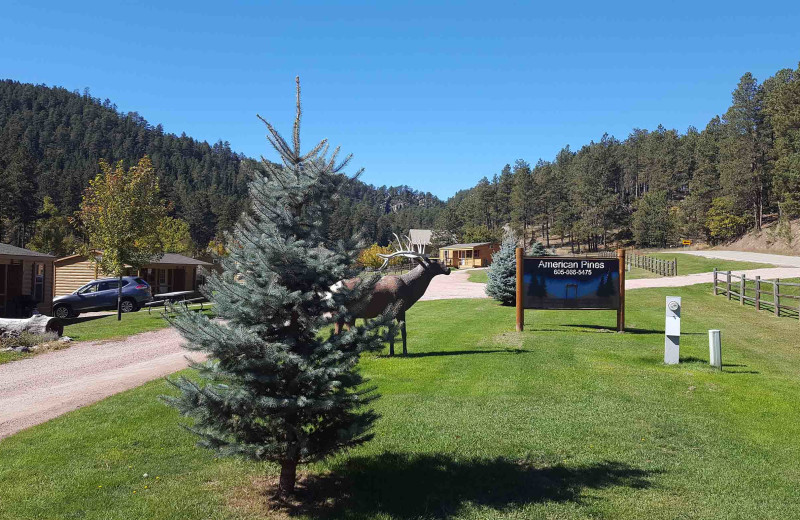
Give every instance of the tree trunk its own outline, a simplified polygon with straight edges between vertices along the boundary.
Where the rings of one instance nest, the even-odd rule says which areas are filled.
[[[59,319],[43,315],[39,315],[26,319],[0,319],[0,337],[15,337],[25,332],[33,334],[44,334],[50,332],[54,332],[59,336],[63,336],[63,325]]]
[[[296,481],[297,460],[284,460],[281,465],[281,471],[276,496],[280,498],[294,494]]]
[[[121,312],[122,294],[122,276],[120,273],[119,277],[118,290],[117,313],[117,317],[118,321],[121,321],[121,317],[122,311]]]

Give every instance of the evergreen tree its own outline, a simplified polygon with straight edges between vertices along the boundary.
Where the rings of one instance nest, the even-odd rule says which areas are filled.
[[[488,296],[507,305],[514,305],[516,298],[516,255],[517,239],[509,234],[503,241],[499,250],[492,255],[492,262],[488,270],[488,281],[485,291]]]
[[[546,248],[541,242],[536,241],[530,246],[526,252],[526,256],[533,256],[537,257],[544,256],[549,256],[550,252]]]
[[[346,177],[341,172],[350,158],[336,164],[337,150],[328,158],[326,140],[303,156],[300,151],[300,94],[298,78],[297,116],[291,143],[287,143],[266,120],[269,141],[279,154],[283,167],[263,160],[250,185],[251,208],[239,220],[229,241],[229,255],[221,260],[223,274],[211,276],[204,289],[225,324],[183,309],[173,323],[189,343],[190,348],[209,354],[209,361],[196,365],[204,384],[182,378],[174,382],[182,394],[166,400],[195,422],[188,428],[200,437],[200,445],[224,454],[276,462],[281,468],[277,496],[294,493],[297,465],[318,460],[340,450],[363,443],[372,437],[369,431],[377,415],[363,406],[377,397],[373,389],[362,386],[364,380],[356,368],[361,353],[383,348],[377,329],[389,319],[372,320],[343,333],[322,332],[338,318],[350,318],[346,309],[372,288],[378,276],[362,281],[352,290],[343,287],[331,293],[330,286],[359,274],[355,265],[358,250],[352,243],[328,241],[322,222]]]

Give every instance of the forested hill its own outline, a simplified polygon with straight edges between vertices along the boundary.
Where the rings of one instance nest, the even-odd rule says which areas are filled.
[[[163,196],[173,204],[173,215],[188,222],[195,249],[202,249],[237,219],[246,199],[249,159],[231,150],[227,142],[208,143],[164,132],[161,125],[153,126],[135,112],[121,113],[112,102],[61,88],[2,80],[0,84],[0,241],[26,246],[35,234],[44,197],[49,196],[62,215],[70,215],[78,209],[84,189],[98,172],[100,159],[132,165],[148,154],[160,176]],[[435,197],[406,187],[376,188],[355,180],[349,184],[332,219],[332,228],[341,233],[364,232],[366,240],[387,242],[393,231],[402,232],[410,227],[431,226],[435,217],[435,209],[444,204]]]
[[[565,146],[554,158],[532,164],[521,159],[450,199],[436,227],[467,236],[467,241],[500,237],[503,226],[509,222],[518,235],[558,245],[564,236],[566,242],[582,248],[612,247],[618,242],[659,247],[678,244],[682,237],[720,242],[735,238],[770,221],[777,224],[769,227],[775,241],[791,241],[790,222],[800,216],[800,70],[783,69],[761,82],[747,72],[733,88],[730,107],[700,130],[690,127],[684,132],[659,126],[655,130],[634,129],[623,141],[607,134],[575,150]]]

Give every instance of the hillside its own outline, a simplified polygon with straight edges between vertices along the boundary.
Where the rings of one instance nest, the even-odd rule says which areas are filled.
[[[215,236],[230,228],[245,205],[249,170],[252,160],[232,150],[228,142],[209,143],[165,132],[161,125],[152,125],[135,112],[123,113],[110,101],[92,97],[87,90],[81,93],[60,88],[2,80],[0,84],[0,241],[25,246],[34,234],[39,211],[46,196],[51,198],[62,215],[70,215],[78,209],[84,188],[98,172],[100,159],[131,164],[148,154],[160,176],[162,194],[173,206],[173,215],[188,221],[194,246],[200,251]],[[419,192],[406,186],[377,188],[358,181],[349,182],[330,220],[337,233],[362,233],[367,241],[387,241],[393,232],[403,232],[411,227],[432,225],[437,209],[444,204],[431,194]]]
[[[800,219],[785,223],[770,222],[763,227],[761,231],[755,230],[751,231],[736,240],[721,246],[722,249],[776,254],[797,255],[800,250]]]

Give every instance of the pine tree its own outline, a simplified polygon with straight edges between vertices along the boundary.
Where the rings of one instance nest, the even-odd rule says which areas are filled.
[[[193,349],[209,354],[209,362],[195,364],[204,383],[181,378],[173,382],[182,394],[165,400],[195,422],[188,428],[200,438],[199,444],[223,455],[239,455],[253,460],[277,462],[281,468],[276,496],[283,497],[294,492],[297,466],[370,440],[370,429],[378,414],[364,406],[377,397],[356,369],[360,354],[384,348],[378,329],[389,317],[370,321],[337,335],[328,329],[336,319],[350,317],[346,309],[372,288],[378,276],[360,282],[353,291],[344,287],[332,292],[328,289],[339,281],[357,276],[355,243],[331,242],[324,233],[323,218],[347,177],[341,173],[351,157],[336,163],[337,149],[328,158],[326,140],[303,156],[300,151],[300,87],[297,79],[297,113],[291,145],[267,122],[268,140],[281,156],[282,166],[263,160],[250,185],[251,206],[236,225],[229,239],[229,255],[221,260],[223,273],[211,276],[204,289],[223,323],[183,309],[172,322]]]
[[[516,297],[516,255],[517,239],[512,236],[507,236],[503,241],[499,250],[492,255],[492,262],[488,270],[488,280],[486,288],[486,294],[490,297],[507,305],[511,305],[515,303]]]

